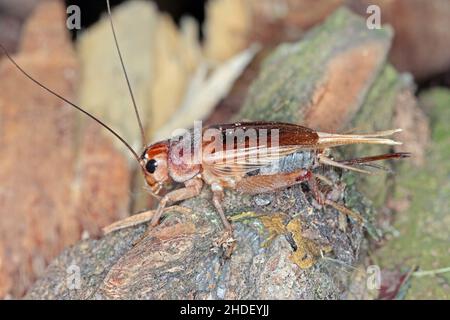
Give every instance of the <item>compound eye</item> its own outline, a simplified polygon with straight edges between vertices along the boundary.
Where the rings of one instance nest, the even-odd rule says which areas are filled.
[[[154,173],[157,167],[157,161],[153,159],[151,159],[146,163],[145,167],[147,171],[148,172],[152,174]]]

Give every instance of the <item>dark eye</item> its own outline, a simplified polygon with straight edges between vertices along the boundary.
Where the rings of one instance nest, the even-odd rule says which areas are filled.
[[[146,167],[147,172],[152,173],[154,173],[157,167],[157,161],[153,159],[152,159],[147,162],[145,167]]]

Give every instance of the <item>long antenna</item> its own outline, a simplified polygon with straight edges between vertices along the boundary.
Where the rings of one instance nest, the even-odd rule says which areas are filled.
[[[98,123],[105,128],[117,138],[126,146],[136,159],[139,164],[140,160],[137,154],[129,144],[117,133],[103,122],[79,106],[60,95],[35,79],[18,65],[15,60],[11,57],[5,47],[0,43],[0,48],[2,49],[6,56],[17,68],[19,70],[28,78],[42,88],[51,94],[75,108],[83,113]]]
[[[147,139],[146,141],[145,133],[139,113],[132,89],[127,72],[125,66],[122,56],[122,55],[118,42],[113,22],[112,17],[111,11],[110,4],[109,0],[106,0],[107,4],[108,14],[112,32],[113,34],[115,44],[120,61],[125,79],[127,84],[130,95],[136,116],[139,126],[141,135],[142,143],[145,148]]]

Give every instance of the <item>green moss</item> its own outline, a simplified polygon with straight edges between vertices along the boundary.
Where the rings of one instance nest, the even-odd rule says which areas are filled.
[[[303,112],[310,103],[316,89],[324,78],[325,66],[337,55],[363,43],[370,41],[378,41],[383,44],[387,52],[392,35],[390,28],[374,32],[366,27],[364,19],[351,13],[348,9],[340,8],[321,25],[308,32],[302,41],[296,43],[281,45],[264,61],[258,78],[252,85],[243,107],[241,111],[236,118],[240,119],[286,121],[298,123],[303,123]]]
[[[450,90],[444,89],[438,89],[426,93],[421,96],[422,103],[429,106],[428,112],[430,116],[432,127],[432,142],[428,149],[427,164],[421,169],[405,162],[397,176],[395,198],[399,201],[410,201],[409,207],[406,211],[399,214],[394,226],[398,230],[400,235],[390,241],[377,253],[381,266],[386,268],[397,268],[401,266],[418,266],[424,270],[429,270],[450,267],[450,164],[449,160],[450,140]],[[450,272],[437,275],[417,278],[413,277],[411,287],[407,294],[406,298],[413,299],[434,298],[443,299],[450,299]]]

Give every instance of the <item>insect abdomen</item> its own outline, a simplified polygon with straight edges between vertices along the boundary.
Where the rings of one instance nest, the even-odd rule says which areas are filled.
[[[314,154],[310,151],[299,151],[280,158],[278,161],[274,161],[269,165],[251,172],[249,175],[267,175],[279,173],[293,172],[293,171],[301,169],[308,169],[312,167],[314,162]]]

